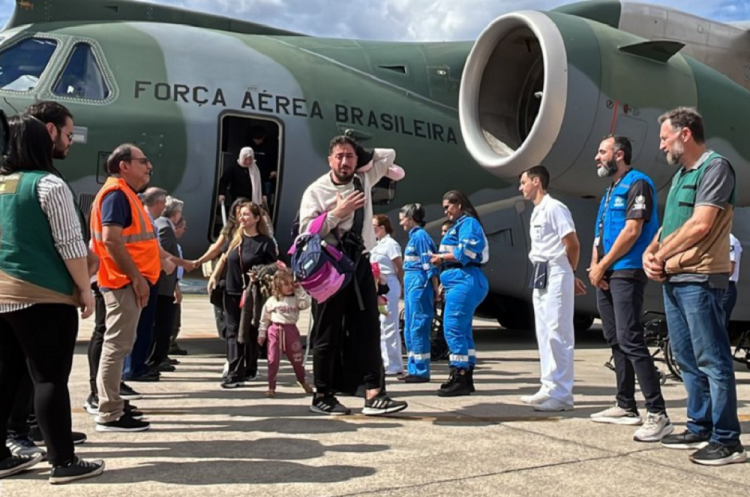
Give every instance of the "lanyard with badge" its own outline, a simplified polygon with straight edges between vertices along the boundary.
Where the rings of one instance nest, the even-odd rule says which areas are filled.
[[[607,189],[607,193],[605,199],[604,208],[600,220],[597,231],[597,235],[595,241],[595,247],[599,248],[603,238],[603,233],[604,227],[610,204],[611,196],[613,192],[619,184],[632,170],[632,168],[625,173],[625,175],[615,182]],[[604,253],[600,253],[599,256],[602,257]]]

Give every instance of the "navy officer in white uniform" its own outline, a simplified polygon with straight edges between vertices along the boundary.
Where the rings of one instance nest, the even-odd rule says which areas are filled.
[[[541,388],[536,394],[521,397],[522,402],[532,405],[536,411],[552,412],[572,410],[574,406],[573,394],[574,372],[574,294],[586,293],[584,283],[573,276],[579,262],[580,246],[572,217],[568,208],[548,194],[549,173],[544,166],[534,166],[521,174],[519,188],[525,199],[533,202],[535,206],[531,216],[530,236],[532,245],[529,257],[534,267],[532,282],[536,332],[540,356],[541,376]]]

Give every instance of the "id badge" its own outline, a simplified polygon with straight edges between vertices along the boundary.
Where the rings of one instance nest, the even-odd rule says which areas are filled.
[[[532,279],[530,283],[530,288],[535,289],[541,290],[546,289],[547,285],[548,277],[548,261],[538,262],[533,263]]]

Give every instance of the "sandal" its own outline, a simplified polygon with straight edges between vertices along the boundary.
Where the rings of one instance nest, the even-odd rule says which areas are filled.
[[[305,381],[303,382],[297,382],[299,386],[303,388],[306,393],[307,394],[311,394],[313,393],[313,389],[311,385]]]
[[[266,397],[269,398],[273,398],[277,395],[276,394],[274,390],[268,390],[265,394]]]

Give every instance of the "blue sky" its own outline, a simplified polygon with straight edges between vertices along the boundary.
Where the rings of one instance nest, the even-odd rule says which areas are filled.
[[[154,3],[176,6],[268,24],[281,28],[321,36],[386,40],[407,40],[444,41],[474,39],[492,19],[509,11],[525,9],[549,9],[568,2],[556,0],[330,0],[150,0]],[[750,20],[750,1],[708,0],[656,0],[649,2],[673,7],[701,16],[723,21]],[[14,9],[15,0],[0,0],[0,25],[4,25]],[[53,0],[57,3],[66,0]]]

